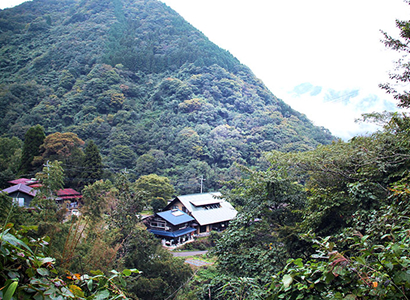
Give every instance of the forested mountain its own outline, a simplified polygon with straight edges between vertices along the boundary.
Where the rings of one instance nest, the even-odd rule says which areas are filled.
[[[29,128],[37,124],[44,126],[46,134],[57,132],[72,132],[85,141],[92,140],[99,146],[105,165],[112,171],[127,168],[135,178],[141,175],[154,173],[169,177],[180,193],[199,192],[199,176],[205,176],[205,191],[219,188],[219,181],[234,178],[233,161],[256,167],[261,153],[265,151],[300,151],[313,149],[320,144],[328,144],[334,139],[328,130],[315,126],[305,117],[274,96],[252,72],[227,51],[221,49],[169,7],[156,0],[35,0],[0,12],[0,136],[22,138]]]

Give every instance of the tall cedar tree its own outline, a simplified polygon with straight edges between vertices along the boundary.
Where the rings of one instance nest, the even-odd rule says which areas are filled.
[[[98,180],[102,178],[103,172],[103,168],[102,159],[98,147],[92,140],[88,142],[84,152],[84,157],[82,179],[83,183],[87,185],[93,183]]]
[[[32,127],[27,131],[25,135],[19,171],[20,175],[24,175],[26,176],[30,175],[34,175],[36,171],[36,167],[32,165],[33,160],[36,156],[40,156],[40,147],[43,143],[45,139],[45,134],[44,129],[41,125],[37,125]]]

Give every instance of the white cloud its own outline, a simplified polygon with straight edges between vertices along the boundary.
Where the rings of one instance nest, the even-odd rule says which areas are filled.
[[[315,86],[309,83],[304,83],[296,87],[288,93],[286,98],[288,103],[295,109],[305,113],[309,119],[314,120],[315,125],[323,126],[329,129],[335,135],[345,140],[347,140],[356,135],[365,135],[380,128],[374,124],[360,123],[354,121],[360,118],[363,113],[390,111],[394,110],[395,106],[394,102],[381,98],[374,94],[368,94],[360,90],[337,90]],[[314,91],[318,91],[320,88],[320,93],[311,93]]]
[[[13,7],[29,0],[2,0],[0,4],[0,9],[9,8]]]

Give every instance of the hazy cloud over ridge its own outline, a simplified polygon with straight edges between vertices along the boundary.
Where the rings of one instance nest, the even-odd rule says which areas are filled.
[[[288,93],[286,98],[288,103],[295,109],[299,111],[303,111],[317,125],[323,126],[327,128],[335,135],[345,140],[349,139],[355,135],[364,135],[375,131],[378,127],[373,124],[356,123],[355,120],[360,118],[362,114],[371,112],[392,111],[398,110],[395,103],[377,95],[369,93],[360,89],[346,89],[338,90],[324,87],[305,82],[296,86]]]

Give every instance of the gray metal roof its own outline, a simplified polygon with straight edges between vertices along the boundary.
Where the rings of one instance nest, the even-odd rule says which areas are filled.
[[[221,198],[216,198],[221,196],[221,193],[217,192],[207,193],[187,195],[178,196],[177,199],[179,199],[182,203],[201,226],[209,224],[212,224],[231,220],[237,216],[237,212],[230,203],[225,200]],[[219,203],[221,207],[215,208],[206,208],[207,204],[211,205],[212,204]]]
[[[8,194],[10,194],[14,192],[21,192],[32,196],[33,197],[36,195],[37,191],[37,190],[23,184],[18,184],[2,190],[2,192],[4,192]]]

